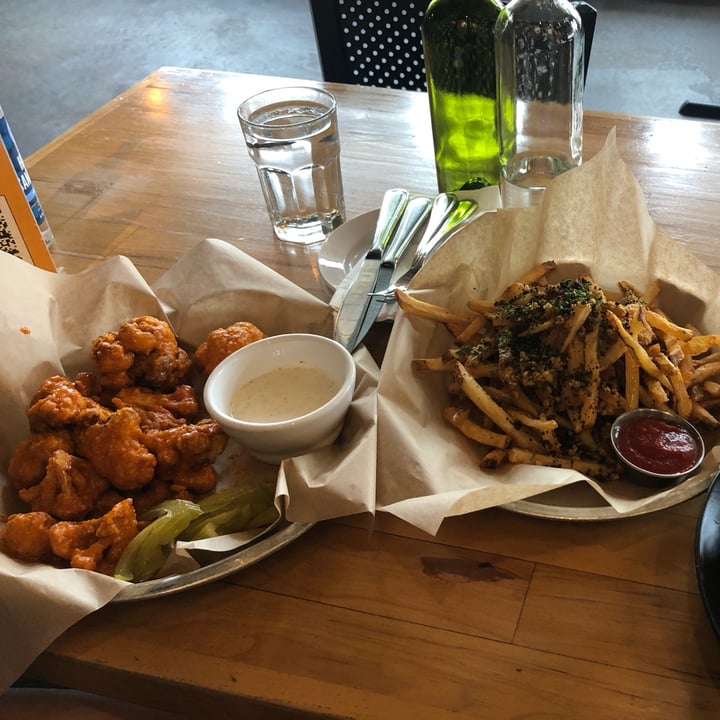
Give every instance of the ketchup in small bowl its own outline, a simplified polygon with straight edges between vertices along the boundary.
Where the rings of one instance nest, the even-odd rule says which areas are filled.
[[[646,482],[662,485],[683,479],[694,472],[702,462],[705,452],[703,439],[695,427],[688,421],[671,412],[653,409],[638,409],[627,412],[616,419],[611,427],[611,441],[616,453],[629,469]]]

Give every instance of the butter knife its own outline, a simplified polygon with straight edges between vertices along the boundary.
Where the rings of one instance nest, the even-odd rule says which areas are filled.
[[[349,339],[346,347],[352,352],[365,336],[376,320],[383,305],[382,301],[376,301],[374,293],[380,293],[388,288],[392,282],[397,264],[411,241],[417,234],[429,216],[433,202],[429,197],[418,197],[409,201],[391,242],[383,254],[374,285],[368,298],[369,302],[364,315]]]
[[[359,269],[346,293],[338,312],[335,324],[334,339],[352,351],[350,344],[365,314],[370,301],[370,294],[373,290],[383,254],[408,203],[409,192],[402,189],[393,189],[386,192],[381,206],[371,247],[360,264]]]

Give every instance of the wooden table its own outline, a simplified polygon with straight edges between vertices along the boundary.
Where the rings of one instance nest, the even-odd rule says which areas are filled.
[[[716,719],[720,713],[720,646],[703,611],[695,577],[693,544],[700,497],[671,509],[636,518],[604,523],[566,523],[526,517],[495,509],[447,520],[435,538],[382,514],[370,534],[366,517],[351,517],[318,525],[286,549],[228,579],[166,598],[107,606],[68,630],[29,668],[31,678],[200,716],[259,718],[314,716],[342,718],[611,718]],[[68,271],[76,271],[117,252],[129,256],[150,282],[205,236],[227,239],[312,291],[322,294],[315,251],[291,250],[274,241],[255,174],[245,150],[234,112],[241,99],[257,90],[295,80],[164,67],[27,159],[29,168],[57,238],[54,257]],[[616,126],[619,149],[645,189],[651,216],[670,234],[720,271],[717,243],[720,220],[720,125],[586,112],[585,157],[598,151],[611,128]],[[396,185],[431,194],[436,191],[426,96],[418,93],[328,84],[339,100],[343,165],[349,218],[378,206],[385,189]]]

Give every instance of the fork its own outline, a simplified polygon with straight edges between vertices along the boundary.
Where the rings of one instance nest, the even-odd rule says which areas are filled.
[[[395,301],[395,290],[406,290],[410,282],[428,259],[430,255],[464,224],[472,217],[477,207],[477,201],[470,199],[459,200],[453,195],[442,194],[436,198],[425,233],[418,245],[408,270],[389,287],[383,291],[371,294],[384,303],[391,303]],[[442,196],[452,199],[450,203],[441,200]]]

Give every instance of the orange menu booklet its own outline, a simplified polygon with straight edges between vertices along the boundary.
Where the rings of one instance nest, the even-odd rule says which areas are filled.
[[[2,142],[0,142],[0,250],[7,252],[46,270],[57,271],[54,262],[48,250],[21,186],[9,156]]]

